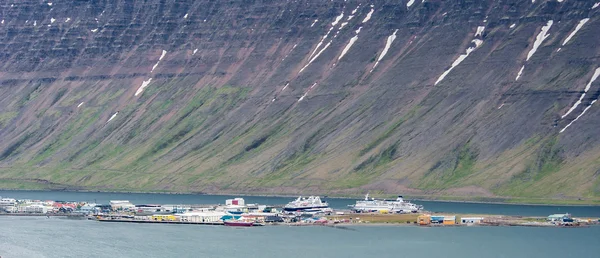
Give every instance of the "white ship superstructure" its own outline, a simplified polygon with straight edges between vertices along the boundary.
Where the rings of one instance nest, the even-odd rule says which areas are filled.
[[[284,208],[285,211],[293,211],[316,210],[324,210],[322,211],[329,209],[329,204],[326,202],[321,200],[319,196],[315,196],[303,197],[300,196],[295,200],[285,205]]]
[[[423,206],[414,204],[404,200],[402,196],[398,196],[397,200],[376,200],[369,197],[368,193],[363,201],[357,201],[355,205],[350,205],[352,210],[358,212],[377,212],[384,211],[394,213],[415,213],[421,211],[423,208]]]

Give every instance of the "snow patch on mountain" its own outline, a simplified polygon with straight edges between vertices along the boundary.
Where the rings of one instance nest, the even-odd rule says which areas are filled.
[[[302,101],[307,95],[317,84],[316,82],[310,87],[309,88],[299,99],[298,102]]]
[[[316,18],[310,26],[311,27],[312,27],[318,22],[318,18],[317,20]]]
[[[559,133],[562,133],[575,122],[588,111],[597,100],[595,100],[591,102],[590,105],[587,106],[580,115],[579,115],[572,121],[561,130],[560,131]]]
[[[370,20],[374,11],[374,9],[372,8],[368,14],[367,12],[367,16],[363,19],[362,23],[365,23]],[[372,7],[374,6],[370,6]]]
[[[112,120],[116,117],[119,112],[118,111],[112,115],[108,120],[106,123],[110,122]]]
[[[167,53],[167,51],[166,50],[162,50],[162,53],[159,59],[155,65],[153,67],[151,71],[151,73],[154,71],[159,64],[160,62],[164,57]]]
[[[483,36],[483,33],[485,29],[485,26],[478,26],[476,33],[474,36],[476,37],[479,36]]]
[[[553,20],[549,20],[545,26],[542,26],[541,30],[536,37],[536,39],[532,47],[528,53],[525,62],[527,62],[535,53],[544,40],[549,37],[548,31],[549,31],[553,24]],[[516,82],[521,76],[523,72],[525,66],[524,64],[515,79]]]
[[[471,47],[467,48],[466,53],[461,55],[452,63],[451,67],[442,74],[434,84],[435,85],[436,85],[444,79],[450,72],[452,70],[468,57],[470,54],[482,45],[483,41],[478,39],[473,39],[475,40],[470,41],[476,45]]]
[[[597,68],[594,73],[591,79],[584,89],[584,91],[576,103],[562,116],[561,115],[561,119],[563,119],[576,109],[582,102],[585,96],[591,87],[591,86],[596,79],[600,76],[600,68]]]
[[[358,39],[358,35],[355,35],[355,36],[351,38],[347,45],[346,45],[338,59],[338,61],[343,57],[352,46]]]
[[[302,68],[301,69],[298,74],[299,74],[305,69],[315,60],[331,45],[332,41],[330,40],[317,54]]]
[[[519,71],[515,79],[515,81],[519,81],[518,80],[521,76],[524,70],[525,66],[524,64]]]
[[[377,60],[370,72],[371,72],[376,68],[378,64],[384,57],[387,53],[393,42],[396,38],[397,37],[396,34],[398,31],[398,29],[396,29],[392,35],[388,36],[385,47],[384,48]]]
[[[336,26],[339,22],[344,16],[344,13],[342,10],[342,13],[340,15],[335,18],[334,23],[333,21],[331,25],[334,26]]]
[[[540,32],[536,38],[536,39],[532,48],[529,52],[527,56],[526,61],[528,61],[535,53],[544,40],[549,37],[548,31],[549,31],[553,24],[553,20],[549,20],[545,26],[543,26]]]
[[[577,25],[573,32],[563,41],[562,46],[565,46],[578,31],[589,21],[589,18],[587,18],[580,20],[580,21]]]
[[[142,82],[141,86],[139,87],[134,95],[135,96],[137,96],[141,94],[150,83],[152,80],[152,78],[150,78],[147,80]]]

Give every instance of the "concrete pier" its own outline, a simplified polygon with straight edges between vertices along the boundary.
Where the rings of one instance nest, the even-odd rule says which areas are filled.
[[[113,222],[130,223],[151,224],[179,224],[200,225],[224,225],[224,223],[222,222],[200,222],[178,221],[167,221],[147,220],[143,220],[123,219],[97,219],[97,221],[102,222]]]

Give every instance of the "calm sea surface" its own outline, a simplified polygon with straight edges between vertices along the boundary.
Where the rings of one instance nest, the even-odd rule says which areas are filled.
[[[224,200],[240,196],[207,195],[177,194],[147,194],[125,193],[67,192],[43,191],[0,191],[0,196],[21,199],[57,200],[68,201],[84,201],[108,204],[110,200],[129,200],[135,204],[222,204],[226,201]],[[545,216],[556,213],[570,213],[577,217],[600,217],[600,206],[548,206],[526,205],[487,204],[471,203],[458,203],[427,201],[414,201],[424,206],[426,210],[434,212],[464,213],[531,216]],[[275,205],[280,204],[285,204],[295,199],[292,197],[272,197],[250,196],[242,196],[246,201],[246,203],[255,203]],[[348,199],[326,198],[332,208],[337,209],[347,209],[349,204],[354,204],[356,200]]]
[[[271,226],[248,228],[236,228],[220,226],[170,225],[118,223],[105,223],[94,221],[38,217],[0,217],[0,254],[1,258],[26,257],[279,257],[293,258],[300,257],[447,257],[453,258],[478,257],[543,257],[547,258],[584,257],[599,257],[600,249],[599,239],[600,227],[578,228],[479,227],[424,228],[412,226],[351,226],[345,229],[317,226],[305,227]]]

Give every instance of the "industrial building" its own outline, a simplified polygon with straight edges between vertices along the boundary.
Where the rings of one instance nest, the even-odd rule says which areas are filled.
[[[117,210],[133,210],[135,209],[135,205],[134,205],[127,200],[111,200],[110,203],[111,209],[116,211]]]

